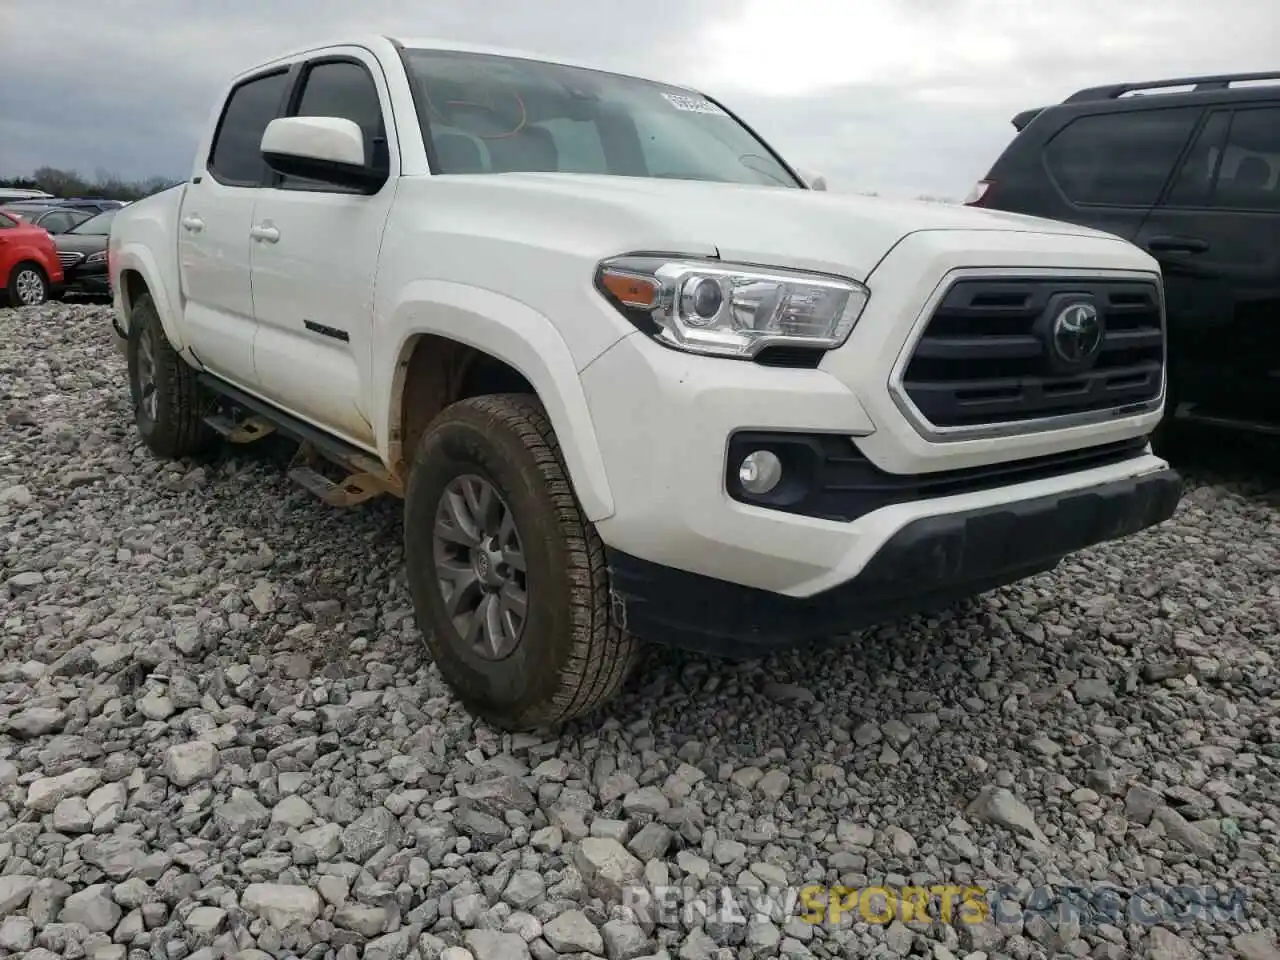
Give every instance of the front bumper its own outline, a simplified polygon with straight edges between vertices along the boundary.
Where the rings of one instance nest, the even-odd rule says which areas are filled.
[[[817,433],[852,439],[874,463],[886,424],[872,422],[860,400],[844,383],[824,370],[765,368],[756,364],[688,355],[661,347],[639,332],[618,342],[582,372],[582,382],[614,505],[613,513],[595,524],[605,546],[656,565],[798,599],[813,597],[857,578],[892,538],[915,521],[1077,493],[1158,473],[1169,465],[1140,446],[1126,459],[1025,477],[1004,474],[991,483],[885,503],[852,519],[787,512],[734,500],[725,489],[729,438],[740,430]],[[1142,417],[1096,429],[1091,443],[1039,437],[1033,450],[1022,449],[1023,438],[981,440],[986,464],[1026,463],[1029,457],[1069,453],[1084,447],[1140,439],[1150,430]],[[955,457],[901,467],[890,457],[889,474],[930,477],[973,463],[967,450],[957,448]]]
[[[748,656],[889,621],[902,616],[928,611],[1053,568],[1066,554],[1161,523],[1174,513],[1181,494],[1181,480],[1173,470],[1164,468],[1143,475],[1083,489],[918,518],[902,526],[885,540],[855,578],[808,597],[785,596],[657,564],[608,548],[613,589],[630,632],[650,640],[726,656]]]

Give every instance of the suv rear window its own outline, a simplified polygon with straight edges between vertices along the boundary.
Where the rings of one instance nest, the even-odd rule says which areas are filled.
[[[1179,156],[1201,111],[1198,106],[1135,112],[1100,114],[1078,117],[1053,137],[1046,150],[1046,161],[1050,174],[1067,198],[1075,203],[1132,206],[1149,206],[1155,203]]]
[[[1257,109],[1239,110],[1234,114],[1220,166],[1214,197],[1215,206],[1246,210],[1280,210],[1280,106]]]

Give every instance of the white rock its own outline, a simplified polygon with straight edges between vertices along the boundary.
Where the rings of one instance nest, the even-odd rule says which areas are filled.
[[[269,614],[276,610],[277,588],[267,580],[259,580],[249,593],[249,597],[256,610],[261,614]]]
[[[158,721],[166,720],[176,712],[176,708],[170,698],[158,689],[153,689],[145,696],[139,700],[136,705],[139,712],[149,720]]]
[[[0,922],[0,949],[21,953],[31,949],[34,942],[35,925],[28,917],[9,915]]]
[[[102,782],[102,773],[94,768],[83,767],[58,776],[38,779],[30,785],[25,803],[26,808],[41,813],[51,813],[60,801],[70,796],[82,796],[97,788]]]
[[[306,850],[315,861],[326,861],[334,858],[341,850],[342,829],[338,824],[329,823],[305,831],[298,836],[293,844],[295,851]]]
[[[108,933],[114,930],[122,915],[122,909],[112,900],[109,884],[95,884],[74,893],[67,897],[58,916],[59,922],[66,924],[75,923],[82,924],[94,933]]]
[[[123,783],[118,782],[106,783],[89,794],[86,800],[87,810],[95,819],[107,812],[124,807],[127,801],[127,790]]]
[[[190,786],[198,781],[211,778],[219,769],[219,756],[217,748],[212,744],[205,741],[192,741],[170,746],[165,754],[164,765],[164,773],[174,785],[183,788]]]
[[[16,736],[23,739],[30,739],[46,735],[61,729],[66,719],[65,711],[55,707],[33,707],[22,711],[12,717],[8,723],[8,730]]]
[[[186,920],[186,927],[198,936],[211,938],[217,936],[221,931],[227,916],[226,911],[218,907],[206,906],[200,906],[190,912]]]
[[[520,936],[510,933],[505,933],[483,929],[471,929],[464,934],[464,943],[476,960],[530,960],[531,954],[528,946]]]
[[[637,881],[643,873],[643,864],[614,839],[588,837],[581,840],[574,853],[574,862],[591,892],[604,900],[621,901],[624,887]]]
[[[315,816],[313,808],[304,798],[295,795],[286,797],[276,804],[271,813],[271,822],[295,828],[299,828],[312,820]]]
[[[585,914],[578,910],[569,910],[562,913],[543,926],[543,937],[558,953],[572,953],[585,952],[597,954],[602,953],[604,946],[602,936]]]
[[[241,906],[247,912],[259,917],[277,929],[285,929],[295,925],[306,926],[315,921],[320,914],[321,904],[319,895],[310,887],[282,884],[256,883],[247,886],[241,898]]]
[[[37,878],[33,876],[23,875],[0,876],[0,916],[7,916],[21,909],[27,901],[29,896],[37,883]]]
[[[88,809],[85,800],[78,796],[64,798],[56,806],[51,817],[53,829],[60,833],[69,833],[76,834],[89,832],[93,826],[93,818]]]
[[[32,496],[28,488],[23,485],[14,485],[0,490],[0,503],[9,503],[19,506],[28,506],[32,501]]]

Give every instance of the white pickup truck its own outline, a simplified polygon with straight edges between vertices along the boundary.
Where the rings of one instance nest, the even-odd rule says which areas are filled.
[[[142,439],[158,456],[183,457],[222,439],[246,443],[275,430],[300,441],[293,478],[335,505],[386,493],[405,499],[405,562],[418,622],[440,671],[472,711],[511,730],[556,724],[602,703],[624,682],[642,639],[744,657],[930,609],[1052,568],[1068,553],[1163,522],[1177,508],[1181,480],[1146,442],[1163,413],[1165,356],[1163,293],[1157,262],[1121,239],[1071,225],[980,210],[837,195],[798,173],[725,106],[695,90],[497,50],[376,37],[297,51],[235,77],[210,117],[189,182],[120,211],[108,246],[115,315]]]

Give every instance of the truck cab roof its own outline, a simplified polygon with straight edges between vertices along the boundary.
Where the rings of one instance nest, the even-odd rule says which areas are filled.
[[[400,36],[366,34],[357,36],[331,39],[325,42],[309,44],[260,63],[242,72],[235,79],[250,75],[272,65],[336,47],[361,46],[376,52],[385,51],[388,43],[395,49],[419,49],[465,53],[530,60],[570,67],[593,70],[662,83],[667,86],[691,88],[684,84],[633,72],[608,69],[598,64],[517,48],[471,43],[438,37]]]

